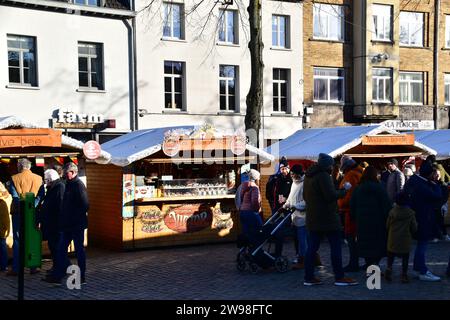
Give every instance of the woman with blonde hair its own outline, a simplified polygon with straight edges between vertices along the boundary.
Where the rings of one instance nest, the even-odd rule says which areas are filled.
[[[10,231],[10,210],[12,199],[12,197],[7,190],[4,185],[0,181],[0,272],[6,271],[8,259],[7,250],[6,240],[9,235]]]

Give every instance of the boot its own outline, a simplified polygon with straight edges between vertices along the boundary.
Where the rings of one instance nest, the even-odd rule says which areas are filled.
[[[401,277],[401,283],[408,283],[410,282],[408,277],[407,273],[403,273]]]
[[[304,258],[303,256],[299,256],[298,258],[298,262],[292,266],[293,271],[294,270],[297,270],[304,269]]]
[[[386,280],[386,281],[391,282],[392,280],[392,270],[391,268],[387,268],[385,272],[384,276]]]
[[[315,259],[315,266],[323,266],[322,262],[321,261],[320,256],[317,252],[316,254]]]

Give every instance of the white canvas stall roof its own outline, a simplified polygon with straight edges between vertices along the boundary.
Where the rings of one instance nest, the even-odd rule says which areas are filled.
[[[272,145],[265,149],[269,153],[278,158],[285,156],[289,159],[300,159],[317,160],[319,153],[326,153],[333,157],[339,156],[343,154],[348,150],[360,144],[363,136],[370,135],[375,135],[383,133],[396,134],[400,134],[396,131],[388,128],[383,125],[367,125],[365,126],[347,126],[328,128],[301,129],[285,139]],[[415,141],[414,145],[430,154],[436,154],[436,151],[424,145],[419,142]]]
[[[17,128],[27,128],[31,129],[38,128],[42,128],[33,123],[24,121],[16,116],[7,116],[5,117],[0,117],[0,129]],[[79,150],[83,150],[84,143],[83,142],[64,135],[61,135],[61,143],[63,147],[68,147],[73,148]],[[102,150],[100,157],[100,161],[107,161],[111,158],[110,154]],[[46,129],[48,128],[43,128]],[[1,135],[1,130],[0,133]]]
[[[417,131],[414,132],[416,140],[430,148],[431,148],[437,151],[436,158],[440,160],[450,159],[450,129],[445,129],[443,130]]]
[[[126,166],[134,162],[145,158],[161,150],[164,137],[164,133],[170,130],[177,130],[189,132],[194,130],[197,126],[179,126],[175,127],[164,127],[160,128],[144,129],[128,133],[103,144],[101,148],[111,154],[111,158],[109,162],[104,162],[96,161],[100,164],[111,163],[118,166]],[[262,161],[272,161],[274,158],[269,154],[260,149],[251,146],[247,144],[246,149],[251,152],[258,155],[262,158]]]

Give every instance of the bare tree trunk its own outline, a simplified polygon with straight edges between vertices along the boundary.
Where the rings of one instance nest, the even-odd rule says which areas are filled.
[[[249,14],[250,30],[250,41],[248,45],[250,51],[251,63],[251,83],[249,91],[246,98],[246,103],[247,109],[245,119],[245,128],[247,131],[253,129],[255,134],[249,134],[250,139],[249,143],[255,146],[259,147],[259,132],[261,124],[261,120],[260,116],[263,105],[263,72],[264,68],[263,57],[263,49],[264,45],[262,39],[261,8],[261,4],[262,0],[249,0],[249,5],[247,9]]]

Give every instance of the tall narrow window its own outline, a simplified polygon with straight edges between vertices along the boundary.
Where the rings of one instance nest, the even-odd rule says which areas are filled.
[[[373,35],[371,39],[381,41],[391,41],[392,39],[391,33],[392,27],[391,28],[392,22],[392,6],[388,5],[381,5],[376,4],[372,5],[373,13],[372,11],[373,21]]]
[[[238,44],[238,28],[237,11],[231,10],[220,10],[219,25],[219,41],[225,43],[234,44]]]
[[[336,68],[314,68],[314,102],[328,102],[335,103],[344,102],[344,70]]]
[[[37,86],[36,65],[36,42],[34,37],[30,37],[15,35],[7,35],[8,61],[9,83],[27,86]]]
[[[166,38],[180,39],[184,39],[184,35],[183,18],[184,14],[183,5],[179,4],[169,3],[164,3],[164,12],[163,33],[163,37]]]
[[[399,72],[400,98],[400,104],[423,104],[423,72]]]
[[[289,17],[285,16],[277,15],[273,15],[272,18],[272,47],[288,48],[290,47],[289,40]]]
[[[165,109],[178,109],[182,110],[184,108],[183,99],[184,66],[183,62],[165,61],[164,64],[164,76],[165,98]]]
[[[446,74],[444,75],[445,87],[445,103],[446,105],[450,105],[450,74]]]
[[[416,12],[400,12],[400,44],[408,46],[423,46],[423,38],[424,14]]]
[[[391,69],[379,68],[372,68],[372,101],[379,103],[390,103],[392,100],[392,74]]]
[[[273,111],[278,112],[288,112],[289,100],[289,69],[273,69]]]
[[[90,43],[78,42],[78,65],[79,83],[79,87],[91,88],[95,89],[104,90],[103,63],[103,45],[98,43]]]
[[[450,15],[446,15],[445,18],[446,16],[445,22],[446,20],[445,29],[445,46],[446,48],[450,48]]]
[[[314,3],[314,20],[313,35],[315,39],[322,39],[342,41],[344,40],[344,6]]]
[[[219,82],[220,110],[225,111],[236,111],[237,99],[237,89],[236,91],[237,83],[237,67],[228,65],[220,65],[219,76]]]
[[[98,0],[74,0],[74,4],[88,5],[93,6],[100,6],[100,2],[102,1]]]

